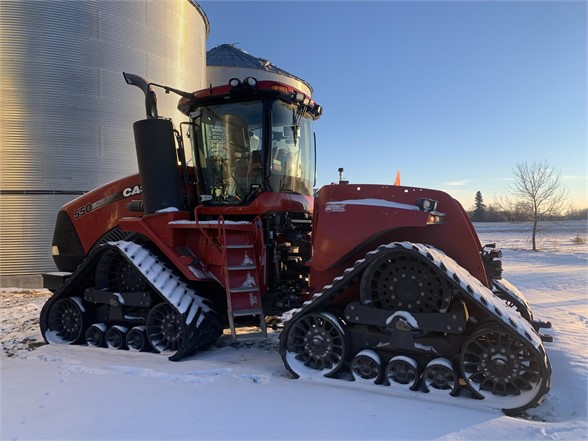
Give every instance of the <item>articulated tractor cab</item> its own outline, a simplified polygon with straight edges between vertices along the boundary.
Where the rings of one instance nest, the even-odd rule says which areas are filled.
[[[550,325],[535,319],[521,291],[502,278],[501,253],[492,246],[482,246],[462,206],[447,194],[439,191],[396,185],[331,184],[314,193],[316,149],[312,123],[323,113],[318,103],[290,85],[250,77],[192,93],[160,86],[181,96],[178,107],[189,119],[175,128],[170,120],[159,117],[152,85],[136,75],[125,74],[126,82],[143,89],[148,117],[133,124],[140,173],[105,185],[65,205],[58,215],[53,247],[57,268],[68,275],[41,310],[40,326],[47,343],[76,344],[163,353],[175,361],[212,345],[228,327],[235,338],[240,323],[254,321],[267,336],[266,322],[279,323],[279,351],[285,366],[296,377],[325,377],[471,399],[513,415],[540,404],[549,387],[551,369],[539,329]],[[190,138],[190,156],[184,149],[183,138]]]

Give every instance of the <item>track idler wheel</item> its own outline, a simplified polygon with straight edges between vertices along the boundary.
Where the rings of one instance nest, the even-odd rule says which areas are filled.
[[[145,326],[139,326],[131,329],[126,335],[126,344],[130,350],[143,352],[152,350],[145,331]]]
[[[449,306],[452,297],[450,288],[444,276],[433,264],[420,254],[403,249],[385,253],[372,262],[365,271],[362,277],[360,287],[361,304],[394,311],[399,310],[420,313],[430,313],[445,312]]]
[[[85,340],[88,346],[101,347],[106,347],[105,337],[106,325],[103,323],[92,324],[86,331],[85,334]]]
[[[489,405],[500,408],[508,415],[517,415],[529,408],[537,406],[549,389],[549,379],[550,369],[546,357],[539,350],[510,331],[497,324],[483,326],[474,332],[463,345],[460,360],[460,366],[465,381],[475,395],[488,401]]]
[[[458,377],[454,370],[451,362],[445,358],[437,358],[428,363],[423,372],[423,386],[426,392],[432,392],[441,391],[449,394],[453,396],[457,394],[459,387],[459,382]]]
[[[419,372],[417,363],[414,359],[404,356],[394,356],[388,363],[385,370],[385,378],[390,386],[398,386],[407,387],[411,390],[415,390],[419,380]]]
[[[153,308],[147,317],[146,326],[147,337],[150,343],[157,352],[168,354],[179,350],[182,345],[185,336],[187,332],[185,318],[170,305],[166,303],[160,303]]]
[[[127,328],[120,326],[116,325],[108,329],[105,334],[105,340],[108,347],[114,349],[127,349],[126,340]]]
[[[378,354],[371,350],[361,350],[353,359],[351,363],[351,371],[356,381],[366,381],[374,383],[380,378],[381,370],[381,360]]]
[[[333,314],[326,312],[313,312],[301,316],[293,321],[284,331],[288,334],[281,336],[286,338],[285,347],[282,351],[282,357],[287,368],[298,377],[305,377],[330,376],[336,373],[343,365],[346,360],[348,348],[346,332],[344,326]]]
[[[116,250],[108,250],[102,256],[97,264],[95,276],[96,280],[96,287],[99,289],[106,289],[116,292],[138,292],[145,291],[147,287],[146,281],[139,271]]]
[[[50,308],[47,315],[47,327],[43,331],[43,335],[47,342],[54,344],[75,344],[83,341],[85,328],[82,302],[80,298],[73,297],[71,298],[63,298],[56,301]]]

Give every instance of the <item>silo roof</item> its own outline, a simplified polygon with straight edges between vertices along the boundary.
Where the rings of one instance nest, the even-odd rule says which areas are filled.
[[[313,90],[309,83],[302,79],[276,66],[266,59],[256,57],[238,48],[233,44],[222,44],[207,51],[207,66],[234,67],[257,69],[289,77],[294,79],[303,83],[312,91]]]

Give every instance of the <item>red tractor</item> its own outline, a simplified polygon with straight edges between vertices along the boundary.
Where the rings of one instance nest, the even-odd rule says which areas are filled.
[[[145,94],[147,118],[133,124],[140,174],[109,183],[67,204],[58,215],[53,244],[54,259],[60,271],[72,271],[41,310],[40,331],[49,343],[93,345],[164,353],[176,361],[214,343],[228,326],[235,337],[237,324],[245,318],[256,320],[266,334],[266,318],[283,317],[279,343],[284,365],[296,376],[323,376],[471,396],[514,415],[539,404],[549,389],[551,369],[538,329],[550,324],[534,320],[523,294],[501,277],[500,250],[482,246],[461,205],[444,192],[403,186],[332,184],[313,193],[315,170],[315,142],[311,124],[323,113],[320,106],[303,93],[281,82],[233,79],[226,85],[188,93],[160,86],[181,96],[178,107],[189,119],[176,130],[170,120],[159,118],[151,85],[136,75],[124,74],[127,83],[140,87]],[[194,165],[188,166],[182,140],[186,134],[191,140]]]

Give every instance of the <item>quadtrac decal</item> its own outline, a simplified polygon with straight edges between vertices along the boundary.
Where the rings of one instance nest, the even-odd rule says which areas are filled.
[[[88,203],[78,208],[74,211],[74,219],[78,219],[94,211],[107,205],[129,197],[135,196],[143,192],[139,184],[134,186],[126,187],[121,191],[111,195],[109,195],[93,203]]]

